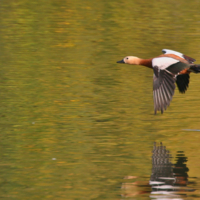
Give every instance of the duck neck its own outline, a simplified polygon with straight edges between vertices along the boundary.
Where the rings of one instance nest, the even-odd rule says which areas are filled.
[[[152,68],[152,59],[140,59],[138,64],[141,65],[151,68]]]

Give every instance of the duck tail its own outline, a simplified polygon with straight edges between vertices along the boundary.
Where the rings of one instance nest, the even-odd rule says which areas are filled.
[[[193,64],[195,65],[191,65],[189,71],[196,73],[200,73],[200,64]]]

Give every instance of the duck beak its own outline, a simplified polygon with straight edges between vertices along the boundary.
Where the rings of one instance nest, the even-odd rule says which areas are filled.
[[[125,63],[123,59],[121,61],[117,61],[117,63]]]

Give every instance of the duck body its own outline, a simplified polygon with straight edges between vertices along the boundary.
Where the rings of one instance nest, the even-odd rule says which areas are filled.
[[[170,104],[171,101],[174,94],[175,88],[175,83],[178,85],[179,92],[183,93],[187,90],[189,83],[189,74],[192,72],[196,73],[200,73],[200,65],[193,64],[196,60],[179,52],[167,49],[162,49],[163,54],[154,58],[147,59],[143,59],[136,57],[132,56],[128,56],[116,63],[121,63],[137,65],[142,65],[153,69],[154,74],[153,75],[153,89],[154,105],[154,109],[155,115],[159,111],[164,112]]]

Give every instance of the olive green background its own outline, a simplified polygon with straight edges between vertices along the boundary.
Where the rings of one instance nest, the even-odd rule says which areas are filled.
[[[184,129],[200,129],[200,74],[191,74],[189,89],[184,95],[180,94],[177,89],[170,106],[164,114],[153,115],[152,80],[153,73],[150,69],[140,66],[120,65],[115,62],[121,60],[124,56],[131,55],[143,58],[149,58],[160,55],[163,48],[176,50],[194,58],[200,63],[200,2],[196,0],[187,1],[183,0],[154,0],[150,1],[144,0],[95,0],[38,0],[34,1],[26,0],[0,0],[0,158],[0,199],[54,199],[58,200],[101,199],[121,199],[121,186],[125,176],[134,176],[139,181],[148,182],[151,172],[151,153],[154,141],[163,142],[175,157],[177,151],[184,151],[188,159],[189,177],[198,177],[200,173],[200,131],[189,131]],[[149,200],[149,194],[142,197],[136,192],[135,199],[145,198]],[[196,199],[199,194],[198,185],[200,179],[197,180]]]

